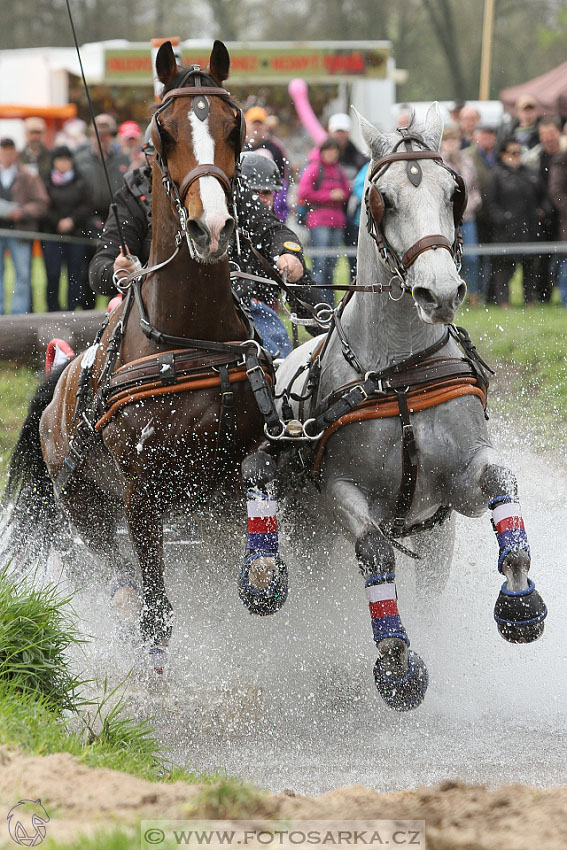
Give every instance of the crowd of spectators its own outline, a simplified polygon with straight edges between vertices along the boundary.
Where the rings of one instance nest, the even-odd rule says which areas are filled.
[[[456,103],[443,135],[441,152],[448,165],[463,176],[469,196],[462,229],[466,251],[463,268],[471,305],[488,302],[508,307],[510,282],[518,266],[522,269],[524,303],[549,302],[554,287],[558,287],[563,305],[567,307],[567,257],[551,253],[476,253],[473,246],[494,243],[543,243],[567,240],[567,131],[558,116],[543,115],[534,97],[526,94],[517,100],[513,123],[504,129],[482,123],[478,110],[463,102]],[[25,144],[19,152],[11,138],[0,139],[0,305],[4,313],[4,258],[9,253],[15,270],[10,312],[21,313],[32,310],[31,291],[32,242],[6,231],[32,231],[61,236],[59,240],[44,239],[41,244],[47,282],[47,307],[49,311],[94,307],[94,296],[87,283],[88,266],[107,214],[110,200],[99,148],[100,139],[113,194],[122,186],[125,173],[144,165],[143,130],[135,121],[127,120],[119,126],[111,115],[101,114],[95,118],[97,132],[77,119],[66,123],[51,149],[45,145],[46,124],[39,116],[25,120]],[[313,277],[318,284],[330,287],[341,248],[356,246],[364,181],[369,158],[353,143],[351,116],[340,112],[329,116],[326,139],[309,153],[304,163],[291,166],[284,143],[277,137],[278,117],[257,103],[246,110],[246,148],[274,160],[283,186],[275,198],[274,212],[283,223],[295,212],[298,224],[305,224],[313,255]],[[65,303],[60,298],[61,267],[66,266],[69,283]],[[401,108],[396,126],[408,126],[411,110]],[[350,277],[355,275],[356,258],[349,255]],[[92,245],[85,244],[85,236],[93,239]],[[325,300],[334,300],[329,290]]]

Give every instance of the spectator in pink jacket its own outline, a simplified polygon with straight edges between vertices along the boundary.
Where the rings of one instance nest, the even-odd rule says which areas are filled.
[[[337,248],[341,245],[346,220],[345,209],[350,193],[350,187],[346,174],[338,161],[340,151],[339,146],[335,139],[329,137],[309,155],[310,162],[301,176],[298,189],[299,202],[308,206],[309,210],[306,221],[310,234],[311,245],[315,248]],[[317,284],[326,285],[332,284],[334,270],[338,257],[338,253],[314,257],[312,273]],[[333,290],[327,291],[321,290],[322,299],[333,305]]]

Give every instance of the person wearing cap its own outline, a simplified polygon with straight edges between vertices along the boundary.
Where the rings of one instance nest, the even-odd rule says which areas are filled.
[[[79,149],[75,155],[76,167],[87,181],[90,187],[92,197],[91,230],[95,236],[102,230],[103,222],[110,200],[108,187],[101,159],[101,155],[94,128],[90,127],[90,143]],[[124,175],[129,167],[129,157],[121,151],[117,151],[114,147],[114,139],[117,129],[115,120],[112,116],[105,114],[100,114],[95,117],[95,121],[110,181],[112,194],[118,190],[122,184]]]
[[[264,149],[268,151],[276,164],[281,178],[282,187],[276,196],[274,206],[274,212],[279,219],[285,222],[289,213],[287,198],[289,183],[290,162],[284,147],[280,140],[273,135],[268,118],[268,113],[263,107],[253,106],[245,112],[246,128],[246,139],[245,150],[257,151]]]
[[[271,210],[271,198],[266,204],[267,193],[276,191],[279,184],[279,173],[273,161],[258,153],[246,152],[242,155],[244,176],[240,178],[237,199],[237,214],[240,226],[249,233],[253,245],[268,262],[281,273],[285,271],[289,282],[311,283],[305,265],[302,246],[295,233],[276,217]],[[112,275],[121,268],[129,273],[147,263],[150,253],[152,232],[151,211],[152,167],[148,164],[145,168],[135,170],[125,175],[124,184],[114,195],[124,240],[128,249],[128,256],[124,256],[120,247],[120,238],[114,215],[109,212],[95,255],[89,266],[89,282],[93,292],[108,296],[116,293]],[[248,302],[253,298],[272,305],[278,293],[277,285],[241,279],[235,281],[235,291],[240,298]],[[255,258],[247,240],[241,239],[241,255],[237,254],[236,241],[233,236],[230,249],[230,257],[242,271],[266,278],[266,271]],[[316,290],[310,293],[308,285],[297,294],[311,304],[322,301]],[[279,344],[268,348],[272,354],[283,353]],[[149,144],[144,147],[150,160],[153,155],[153,145]],[[248,178],[256,185],[255,191],[248,183]],[[268,347],[272,340],[266,339]]]
[[[38,229],[38,220],[45,214],[48,204],[47,192],[41,179],[18,161],[18,153],[12,138],[1,138],[0,143],[0,229],[5,230],[34,231]],[[30,312],[32,306],[31,291],[31,275],[32,241],[18,236],[0,235],[0,314],[4,313],[4,264],[6,250],[10,254],[14,268],[14,285],[11,308],[12,315]]]
[[[126,120],[118,127],[118,138],[122,152],[129,158],[129,170],[137,168],[143,167],[145,163],[145,158],[142,151],[143,137],[142,131],[138,123],[132,120]]]
[[[83,236],[91,208],[90,190],[87,181],[76,169],[72,152],[67,146],[58,146],[52,153],[52,167],[45,185],[49,198],[49,206],[43,221],[43,230],[48,233],[79,237]],[[81,303],[81,274],[87,248],[84,244],[60,241],[44,240],[42,244],[47,280],[46,294],[48,312],[61,310],[59,298],[60,281],[62,265],[66,265],[68,276],[68,286],[66,310],[73,311]]]
[[[99,236],[103,230],[105,217],[113,194],[122,186],[124,176],[129,168],[129,158],[114,146],[114,140],[117,130],[116,122],[111,115],[102,113],[94,117],[111,187],[109,192],[108,184],[94,127],[90,127],[90,142],[75,152],[75,162],[77,169],[83,176],[89,185],[91,197],[91,209],[86,228],[86,235],[93,237]],[[88,286],[88,265],[94,254],[95,248],[87,245],[87,254],[82,284],[82,296],[81,305],[88,309],[94,307],[95,298]]]
[[[329,136],[336,141],[339,147],[339,162],[346,175],[351,192],[354,181],[361,168],[370,161],[368,157],[359,150],[349,137],[352,130],[352,121],[349,115],[345,113],[336,113],[330,116],[328,123]],[[350,201],[345,204],[345,223],[343,231],[343,239],[346,246],[352,248],[357,246],[358,240],[358,222],[360,218],[360,204],[357,197],[354,193],[350,197]],[[348,257],[351,280],[356,276],[356,256]]]
[[[531,94],[525,94],[518,97],[515,104],[515,111],[516,121],[512,131],[512,137],[521,144],[524,149],[530,149],[538,144],[539,140],[537,125],[540,112],[537,100]]]
[[[25,145],[19,156],[19,161],[28,167],[33,173],[38,174],[44,182],[48,179],[52,160],[52,152],[45,144],[46,123],[44,119],[40,117],[32,116],[24,120],[25,136]]]

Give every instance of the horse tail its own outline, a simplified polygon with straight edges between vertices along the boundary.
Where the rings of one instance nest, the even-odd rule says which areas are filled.
[[[27,415],[10,458],[7,483],[2,498],[2,506],[7,512],[6,529],[10,535],[4,549],[9,555],[18,557],[25,551],[26,561],[34,559],[49,551],[49,547],[63,527],[62,515],[56,500],[52,482],[42,454],[39,427],[42,414],[52,400],[59,377],[67,364],[53,370],[49,376],[37,389],[29,405]]]

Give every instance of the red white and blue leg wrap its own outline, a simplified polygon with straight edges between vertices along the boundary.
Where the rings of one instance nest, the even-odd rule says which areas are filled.
[[[277,506],[277,500],[258,490],[247,493],[248,529],[248,536],[246,546],[246,551],[264,555],[275,555],[278,551]]]
[[[397,603],[397,595],[395,583],[395,575],[391,573],[376,575],[368,578],[365,584],[369,605],[374,639],[377,645],[382,639],[395,637],[401,639],[409,646],[410,642],[399,615]]]
[[[492,513],[491,521],[498,541],[499,549],[498,568],[501,573],[503,561],[510,552],[518,549],[526,551],[529,555],[530,551],[520,506],[514,497],[507,495],[501,495],[491,500],[488,505]]]

